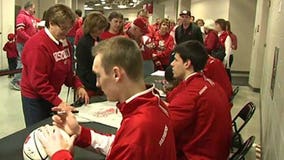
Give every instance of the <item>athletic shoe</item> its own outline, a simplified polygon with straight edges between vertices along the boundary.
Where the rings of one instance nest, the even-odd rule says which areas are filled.
[[[10,82],[10,89],[11,89],[15,90],[20,91],[21,88],[20,87],[19,83]]]

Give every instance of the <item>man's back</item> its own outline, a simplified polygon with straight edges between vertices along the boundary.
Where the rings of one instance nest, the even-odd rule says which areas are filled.
[[[224,100],[226,96],[224,92],[219,85],[206,78],[200,73],[194,73],[186,80],[180,83],[170,94],[169,104],[169,109],[174,129],[177,153],[177,159],[185,159],[198,160],[202,159],[207,160],[226,160],[228,156],[231,142],[231,135],[232,131],[231,126],[231,119],[228,101]]]
[[[116,134],[110,153],[107,157],[107,159],[128,159],[145,160],[143,159],[152,160],[162,160],[166,159],[168,160],[172,160],[176,159],[174,138],[172,126],[170,124],[170,119],[165,104],[161,101],[159,97],[153,94],[153,89],[148,89],[144,94],[134,98],[130,102],[126,102],[118,105],[118,107],[122,113],[123,117],[120,128]]]

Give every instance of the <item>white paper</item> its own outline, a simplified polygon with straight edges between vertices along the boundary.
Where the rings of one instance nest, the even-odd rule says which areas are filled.
[[[157,76],[164,77],[165,75],[165,71],[163,71],[159,70],[154,72],[150,75],[153,76]]]
[[[116,106],[116,102],[112,102],[106,101],[105,102],[101,102],[89,104],[89,105],[78,108],[79,112],[76,116],[78,122],[96,122],[100,123],[114,127],[119,128],[122,118],[122,116],[120,112]]]

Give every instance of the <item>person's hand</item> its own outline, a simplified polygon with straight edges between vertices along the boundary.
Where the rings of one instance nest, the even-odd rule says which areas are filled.
[[[64,111],[64,114],[55,115],[52,117],[53,123],[56,126],[62,129],[70,135],[80,135],[81,131],[81,127],[78,123],[75,116],[71,111],[74,110],[74,107],[68,106],[63,107],[65,108],[61,108],[59,105],[58,107],[54,107],[53,106],[52,111]]]
[[[78,98],[80,98],[84,100],[86,105],[89,104],[89,98],[88,94],[84,88],[82,87],[81,87],[77,89],[77,94]]]
[[[69,140],[65,140],[61,134],[59,128],[58,128],[55,126],[52,127],[47,125],[45,126],[40,128],[41,132],[37,132],[39,133],[37,135],[40,141],[48,156],[52,157],[51,156],[58,151],[63,150],[67,150],[71,151],[72,150],[74,141],[75,141],[76,135],[72,135]]]

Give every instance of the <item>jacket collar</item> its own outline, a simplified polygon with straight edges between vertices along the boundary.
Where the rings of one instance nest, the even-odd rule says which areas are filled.
[[[159,100],[159,96],[156,90],[154,85],[149,88],[148,89],[138,93],[129,98],[124,102],[120,103],[121,102],[117,103],[117,106],[120,111],[121,112],[123,117],[125,117],[127,116],[133,112],[140,106],[146,103],[151,103],[150,99],[154,100],[154,99],[158,101]]]

